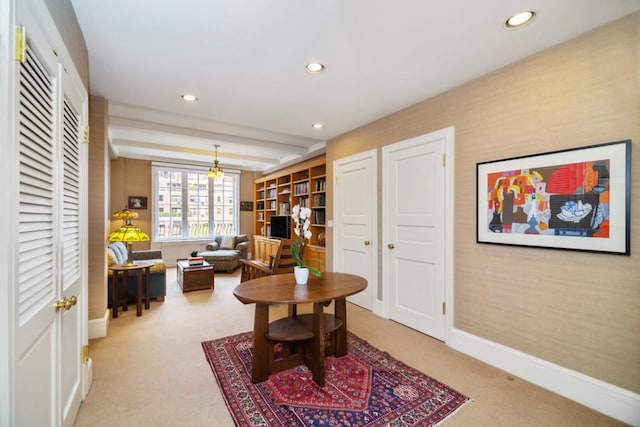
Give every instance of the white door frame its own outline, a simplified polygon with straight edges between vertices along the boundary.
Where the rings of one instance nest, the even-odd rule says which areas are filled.
[[[454,223],[454,168],[455,128],[453,126],[426,134],[431,139],[445,139],[445,239],[445,295],[446,301],[444,341],[449,342],[453,328],[454,308],[454,279],[453,275]],[[383,267],[382,277],[383,283],[382,296],[384,303],[384,317],[388,319],[389,307],[389,284],[387,279],[386,268],[388,257],[384,255],[387,252],[383,252]],[[383,219],[383,224],[379,224],[382,230],[382,242],[388,241],[386,226]],[[380,250],[384,249],[379,245]],[[383,148],[383,158],[384,156],[384,146]],[[383,170],[383,175],[387,172]]]

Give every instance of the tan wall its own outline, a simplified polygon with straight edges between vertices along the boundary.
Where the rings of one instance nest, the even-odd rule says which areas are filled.
[[[90,113],[89,125],[91,130],[90,135],[88,170],[89,181],[88,224],[88,319],[103,318],[107,307],[107,287],[106,248],[109,223],[108,208],[109,170],[107,124],[108,116],[108,102],[102,97],[91,96],[89,109]]]
[[[640,248],[637,229],[632,229],[631,256],[479,244],[475,243],[475,166],[479,162],[627,139],[633,139],[633,151],[637,151],[640,138],[640,14],[635,14],[377,121],[327,142],[327,173],[332,174],[332,162],[340,158],[455,125],[455,183],[454,256],[455,328],[540,358],[635,392],[640,392]],[[632,158],[632,225],[640,222],[640,163],[636,154]],[[329,188],[327,212],[332,212],[332,188]],[[327,259],[331,260],[332,236],[328,236]]]
[[[259,177],[259,173],[248,171],[242,171],[240,179],[240,201],[249,201],[254,203],[254,188],[253,184],[255,179]],[[248,234],[250,237],[253,233],[253,227],[254,211],[240,211],[240,234]]]

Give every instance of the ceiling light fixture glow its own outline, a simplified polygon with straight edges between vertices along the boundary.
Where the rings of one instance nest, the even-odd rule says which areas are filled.
[[[194,102],[198,101],[198,98],[194,95],[188,94],[184,94],[181,96],[184,101],[190,102]]]
[[[324,65],[319,63],[310,63],[306,65],[306,68],[307,72],[312,73],[314,74],[323,72],[325,69]]]
[[[316,123],[312,124],[312,126],[314,129],[320,129],[324,127],[325,126],[321,123]]]
[[[521,28],[533,21],[536,16],[536,11],[523,11],[515,14],[505,21],[504,26],[505,29],[510,30]]]
[[[224,173],[222,169],[219,167],[218,156],[218,149],[221,145],[217,144],[215,146],[214,144],[215,150],[215,155],[214,166],[208,170],[208,177],[212,179],[220,178],[224,178]]]

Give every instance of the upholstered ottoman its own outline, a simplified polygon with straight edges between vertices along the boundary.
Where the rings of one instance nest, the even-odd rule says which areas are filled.
[[[203,257],[205,261],[214,266],[215,271],[226,271],[231,272],[238,268],[240,256],[236,250],[224,250],[220,249],[215,251],[210,251],[200,252],[198,255]]]

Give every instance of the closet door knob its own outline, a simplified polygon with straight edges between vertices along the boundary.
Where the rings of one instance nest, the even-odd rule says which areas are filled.
[[[54,306],[55,311],[57,312],[61,309],[68,310],[77,303],[77,297],[74,295],[68,299],[64,297],[56,302]]]
[[[389,243],[388,246],[389,249],[394,249],[395,247],[396,246],[392,243]]]

